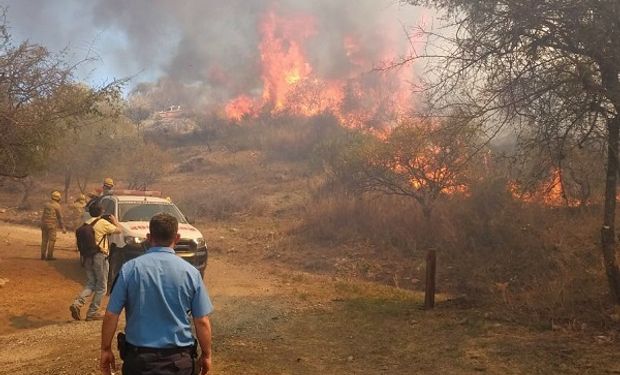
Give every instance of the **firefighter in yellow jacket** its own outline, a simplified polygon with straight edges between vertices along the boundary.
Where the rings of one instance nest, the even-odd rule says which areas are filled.
[[[83,217],[85,209],[87,203],[85,194],[80,194],[80,196],[75,200],[71,206],[71,217],[73,225],[72,229],[76,229],[82,225],[83,221]]]
[[[65,234],[66,230],[63,220],[62,211],[60,204],[61,198],[61,193],[57,191],[53,191],[51,194],[51,200],[45,203],[41,220],[42,241],[41,246],[41,260],[55,260],[54,256],[53,256],[56,239],[56,231],[59,226]]]

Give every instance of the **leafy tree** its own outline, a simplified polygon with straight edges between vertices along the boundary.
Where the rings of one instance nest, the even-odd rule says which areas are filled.
[[[124,177],[128,183],[128,188],[142,190],[146,190],[155,183],[159,181],[163,176],[171,170],[171,159],[169,151],[164,150],[154,143],[147,143],[140,137],[129,137],[124,140],[126,145],[122,168]]]
[[[428,58],[427,89],[434,94],[435,111],[456,107],[472,116],[495,126],[487,128],[491,137],[507,128],[516,129],[519,137],[530,137],[537,142],[544,143],[552,139],[561,140],[561,150],[572,150],[593,139],[598,139],[605,145],[606,157],[605,203],[601,234],[604,263],[610,289],[616,303],[620,304],[620,272],[616,258],[615,223],[618,167],[618,143],[620,131],[620,3],[616,0],[405,0],[409,4],[435,7],[443,17],[445,28],[439,30],[419,30],[420,34],[426,35],[431,42],[424,53],[415,54],[401,62]]]
[[[85,114],[97,113],[98,109],[96,103],[115,100],[118,96],[121,82],[115,81],[101,88],[84,90],[76,85],[73,74],[78,64],[67,63],[65,54],[53,55],[43,46],[26,42],[16,45],[11,42],[5,18],[1,16],[0,23],[0,176],[24,178],[46,167],[50,152],[55,146],[56,141],[63,131],[61,124],[64,119]],[[82,91],[80,95],[74,95],[78,89]]]
[[[65,186],[65,199],[67,199],[68,191],[72,181],[76,182],[81,192],[86,193],[88,183],[94,178],[100,178],[111,173],[118,163],[117,161],[123,157],[123,139],[136,136],[136,131],[127,119],[118,115],[118,110],[106,103],[99,103],[100,109],[98,114],[87,114],[65,118],[58,126],[61,131],[49,156],[49,170],[64,176]]]

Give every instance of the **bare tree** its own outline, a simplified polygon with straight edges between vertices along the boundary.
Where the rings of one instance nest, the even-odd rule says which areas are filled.
[[[435,111],[456,107],[495,127],[488,127],[490,137],[509,127],[518,130],[519,136],[535,135],[534,141],[543,142],[548,140],[538,129],[566,141],[564,146],[579,145],[594,137],[599,137],[606,146],[606,172],[604,213],[601,232],[603,257],[610,290],[616,303],[620,304],[620,272],[616,258],[615,239],[615,220],[618,168],[618,144],[620,128],[620,3],[616,0],[503,0],[474,2],[467,0],[405,0],[410,4],[436,7],[443,16],[446,27],[438,31],[417,30],[434,42],[424,51],[417,51],[399,63],[428,58],[427,87],[434,95]]]

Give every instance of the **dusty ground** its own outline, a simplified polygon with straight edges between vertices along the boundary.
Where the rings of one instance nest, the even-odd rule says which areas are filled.
[[[483,311],[463,308],[443,299],[434,312],[420,311],[420,296],[414,293],[380,285],[292,271],[265,263],[239,265],[235,252],[213,252],[205,278],[217,310],[212,317],[214,328],[214,374],[597,374],[620,374],[620,364],[617,360],[619,346],[612,336],[593,336],[562,331],[538,330],[513,324]],[[97,374],[100,322],[74,322],[69,318],[68,306],[80,288],[83,277],[69,235],[61,236],[57,262],[38,261],[39,232],[36,228],[0,223],[0,278],[9,280],[0,290],[0,374]],[[221,235],[222,242],[232,235]]]

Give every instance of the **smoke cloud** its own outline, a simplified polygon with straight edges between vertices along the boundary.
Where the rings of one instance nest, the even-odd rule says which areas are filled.
[[[261,24],[270,11],[282,19],[298,19],[302,17],[312,23],[313,33],[305,39],[304,52],[315,74],[326,79],[345,77],[353,70],[351,55],[342,41],[355,40],[358,54],[371,65],[385,59],[387,46],[396,54],[407,54],[408,43],[403,27],[419,24],[422,15],[419,9],[400,6],[394,0],[190,0],[179,2],[164,0],[102,0],[92,1],[70,0],[49,1],[43,0],[11,0],[4,3],[8,8],[8,20],[14,37],[43,44],[56,51],[67,46],[78,57],[86,54],[98,56],[100,60],[88,79],[102,80],[132,76],[131,88],[139,90],[167,87],[170,91],[169,104],[195,105],[227,100],[242,94],[261,94]]]

